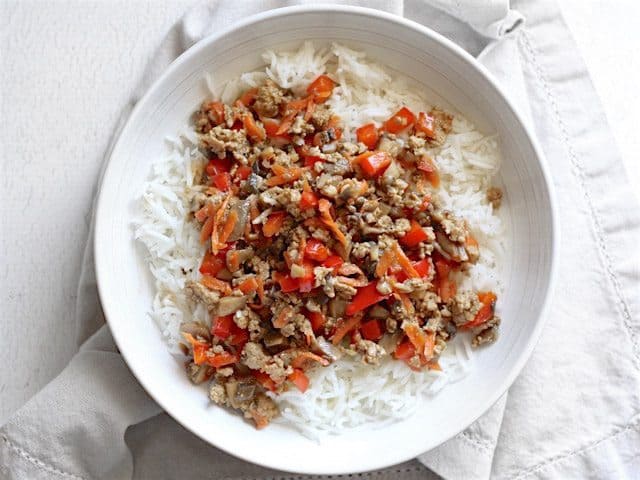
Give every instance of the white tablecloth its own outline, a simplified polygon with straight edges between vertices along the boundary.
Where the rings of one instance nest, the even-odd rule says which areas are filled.
[[[9,204],[5,206],[4,215],[11,220],[21,219],[15,223],[18,228],[14,228],[14,223],[6,222],[3,226],[8,232],[11,227],[11,235],[3,236],[3,241],[7,243],[8,249],[3,249],[3,254],[12,259],[18,257],[9,255],[11,248],[20,248],[29,273],[35,273],[38,280],[34,283],[32,278],[23,284],[34,288],[17,289],[14,279],[23,279],[20,263],[2,262],[8,266],[3,279],[7,286],[7,303],[13,311],[9,310],[7,317],[9,322],[14,322],[19,319],[17,315],[17,307],[23,308],[26,302],[31,309],[38,308],[37,312],[50,320],[43,326],[52,330],[51,341],[41,342],[42,335],[20,335],[19,339],[13,337],[13,341],[7,343],[7,348],[3,350],[10,364],[15,361],[16,356],[19,360],[36,358],[38,361],[26,365],[37,365],[25,376],[26,369],[8,369],[12,376],[11,382],[23,381],[27,390],[30,386],[28,381],[38,377],[38,368],[56,369],[56,359],[60,365],[67,357],[53,356],[55,361],[49,362],[48,349],[62,351],[61,345],[71,351],[73,340],[69,338],[68,320],[73,316],[64,315],[64,311],[52,311],[51,316],[47,316],[51,308],[42,298],[49,299],[61,297],[67,300],[74,294],[69,292],[70,280],[64,278],[56,283],[61,289],[38,288],[44,274],[52,275],[55,270],[42,261],[50,251],[44,252],[44,256],[39,256],[43,242],[40,232],[46,231],[45,238],[53,239],[54,245],[62,246],[62,251],[53,249],[59,255],[65,255],[69,258],[77,258],[78,251],[69,245],[77,245],[81,242],[74,242],[74,238],[69,238],[78,232],[82,233],[82,226],[74,225],[64,231],[65,222],[70,218],[64,201],[59,203],[46,201],[52,190],[52,183],[41,170],[43,166],[55,181],[55,188],[64,187],[58,192],[63,192],[70,197],[78,190],[85,193],[93,180],[92,171],[96,166],[90,162],[80,163],[83,158],[94,159],[85,153],[88,147],[86,135],[80,138],[73,134],[77,132],[77,126],[96,118],[96,108],[105,108],[110,105],[117,109],[117,98],[113,106],[114,99],[98,94],[94,91],[88,92],[87,104],[84,109],[74,110],[74,103],[65,102],[63,98],[56,97],[56,90],[44,89],[39,85],[38,68],[55,64],[70,64],[73,72],[74,58],[65,57],[60,59],[54,57],[60,52],[54,48],[49,53],[53,58],[39,56],[36,62],[33,56],[22,54],[19,59],[14,57],[11,64],[3,65],[2,73],[3,77],[2,86],[9,85],[15,95],[3,96],[3,119],[6,112],[15,110],[6,106],[20,105],[16,110],[24,114],[20,116],[14,113],[17,126],[10,125],[8,130],[3,129],[3,145],[7,147],[7,153],[14,153],[11,164],[5,159],[4,166],[11,165],[12,170],[10,175],[3,175],[3,179],[15,182],[17,178],[22,180],[22,195],[9,196]],[[588,450],[614,448],[624,443],[625,438],[637,431],[637,419],[631,415],[628,424],[620,424],[604,435],[600,435],[600,430],[582,442],[573,442],[584,445],[574,448],[567,443],[568,450],[557,454],[550,448],[547,455],[543,446],[539,446],[543,453],[523,455],[522,468],[514,468],[513,455],[517,452],[509,451],[509,441],[504,444],[495,461],[499,469],[501,464],[514,474],[521,475],[533,475],[546,472],[561,473],[565,461],[567,466],[575,464],[567,461],[578,456],[586,455]],[[529,73],[540,82],[539,86],[548,98],[539,98],[551,104],[550,114],[558,114],[561,129],[569,130],[561,133],[560,141],[567,141],[568,159],[572,163],[568,167],[567,174],[573,173],[575,177],[573,181],[580,183],[587,196],[589,183],[594,172],[584,172],[572,138],[580,132],[571,131],[572,125],[565,126],[562,117],[568,112],[558,112],[558,102],[554,96],[559,94],[555,89],[554,81],[562,84],[562,79],[549,77],[545,63],[544,50],[550,48],[548,44],[531,45],[530,40],[524,37],[519,40],[519,48],[529,56],[530,65],[535,70]],[[606,246],[603,251],[605,258],[601,260],[605,270],[613,268],[613,274],[609,270],[609,278],[612,283],[612,292],[614,296],[625,289],[619,297],[623,299],[621,307],[622,311],[621,319],[633,322],[633,317],[625,314],[625,309],[629,311],[628,302],[624,301],[630,293],[627,282],[627,288],[620,287],[616,274],[617,252],[613,252],[613,267]],[[68,142],[69,154],[74,155],[74,170],[70,171],[66,164],[58,165],[50,159],[58,157],[47,156],[47,152],[42,152],[42,145],[48,145],[46,141],[48,135],[57,140]],[[52,113],[51,109],[34,107],[28,112],[23,104],[29,105],[28,101],[34,101],[28,94],[31,88],[35,89],[36,106],[41,102],[50,101],[48,96],[53,95],[61,103],[59,109]],[[104,75],[110,75],[113,69],[106,65],[96,63],[91,69],[80,68],[76,73],[82,79],[91,81],[94,74],[99,81],[101,76],[95,72],[104,72]],[[72,52],[79,47],[62,31],[57,31],[53,36],[53,46],[63,45],[63,50]],[[106,139],[113,125],[95,125],[88,142]],[[12,32],[19,18],[17,7],[7,4],[8,15],[4,16],[9,27],[7,31]],[[595,234],[599,241],[608,238],[602,235],[602,228],[607,234],[612,225],[611,219],[605,219],[604,224],[596,217]],[[4,35],[2,47],[10,51],[17,48],[18,36]],[[91,34],[99,36],[113,27],[118,33],[120,26],[101,21],[100,26]],[[26,136],[34,127],[43,132],[45,140],[40,139],[41,143],[32,143],[33,136]],[[599,215],[599,208],[606,208],[606,203],[601,201],[594,205],[593,199],[589,198],[586,206]],[[38,9],[33,9],[29,20],[37,25],[39,16],[44,14]],[[88,13],[88,18],[79,17],[86,22],[98,22],[99,15],[93,12]],[[75,129],[65,128],[64,124],[55,120],[68,117]],[[577,428],[567,433],[578,435],[585,432]],[[23,204],[39,207],[33,210],[20,208]],[[34,49],[41,49],[41,38],[36,43],[34,38]],[[592,420],[596,428],[603,426],[597,418]],[[521,390],[526,393],[531,387],[521,383]],[[171,8],[178,5],[170,3],[159,6],[162,8]],[[608,472],[606,463],[599,466],[601,472]],[[637,414],[637,402],[628,406]],[[638,325],[630,324],[628,331],[632,332]],[[129,90],[123,89],[121,98],[125,98]],[[542,456],[543,459],[532,464],[531,460]],[[38,157],[37,153],[48,159],[46,163]],[[50,223],[52,218],[60,219],[60,223]],[[561,91],[560,95],[571,95],[570,91]],[[20,398],[19,395],[12,394],[8,399]],[[16,78],[9,80],[9,75],[17,73]],[[25,157],[25,162],[19,163],[19,157]],[[2,406],[8,409],[5,405],[3,391]],[[61,85],[65,88],[70,87],[61,81]],[[51,235],[51,230],[61,235]],[[539,134],[551,134],[555,132],[543,132]],[[14,67],[18,64],[18,68],[4,68],[8,66]],[[9,329],[9,331],[22,331],[19,329]],[[29,33],[29,27],[33,28],[32,24],[25,29]],[[124,50],[127,54],[131,54],[131,50]],[[55,317],[57,324],[50,321]],[[86,208],[90,203],[81,204]],[[584,146],[578,145],[577,151]],[[102,5],[98,3],[98,12]],[[65,72],[59,75],[64,78]],[[28,303],[34,298],[33,304]],[[552,367],[547,366],[547,372]],[[531,375],[527,378],[537,378]],[[575,403],[575,398],[569,399]],[[83,185],[82,179],[87,180]],[[21,153],[28,155],[14,155]],[[103,148],[104,144],[97,145]],[[16,213],[22,214],[19,218]],[[6,384],[3,379],[2,386]],[[580,113],[578,108],[575,113]],[[30,355],[25,355],[25,350]],[[77,78],[71,78],[77,82]],[[47,229],[51,225],[53,229]],[[27,333],[33,332],[27,329]]]

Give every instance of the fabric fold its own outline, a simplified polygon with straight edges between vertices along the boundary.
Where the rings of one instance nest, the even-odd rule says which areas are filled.
[[[562,478],[580,472],[582,477],[625,478],[640,470],[640,436],[639,319],[640,254],[634,243],[640,236],[640,212],[632,196],[604,118],[583,65],[553,1],[515,2],[512,9],[507,0],[485,1],[481,9],[473,0],[377,0],[370,2],[334,2],[378,8],[419,22],[450,38],[478,58],[492,73],[540,139],[560,202],[561,253],[560,278],[548,324],[533,357],[510,391],[474,424],[444,444],[413,461],[378,472],[358,476],[380,480],[437,478],[421,464],[447,479],[469,479],[541,477]],[[292,476],[248,464],[207,445],[164,414],[131,375],[104,325],[96,290],[91,235],[87,244],[77,303],[78,343],[85,343],[66,369],[0,428],[0,477],[22,479],[59,478],[175,478],[181,475],[223,479],[288,479]],[[208,0],[196,5],[176,24],[159,47],[129,105],[125,106],[114,140],[136,101],[179,54],[202,38],[252,14],[272,8],[317,2],[266,0],[251,3]]]

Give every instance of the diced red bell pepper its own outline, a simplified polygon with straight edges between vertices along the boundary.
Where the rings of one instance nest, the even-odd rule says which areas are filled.
[[[311,262],[305,261],[302,264],[305,274],[301,277],[295,278],[298,282],[298,288],[300,292],[305,293],[310,292],[313,288],[315,282],[315,278],[313,270],[314,266]]]
[[[233,315],[227,315],[225,316],[220,316],[213,320],[212,330],[212,334],[220,339],[225,340],[229,337],[232,331],[232,326],[236,326],[233,320]]]
[[[438,295],[441,297],[442,301],[446,302],[455,295],[457,289],[454,281],[449,279],[449,274],[452,269],[452,263],[442,257],[438,256],[434,258],[434,264],[437,275],[435,283]]]
[[[411,226],[410,230],[406,232],[404,236],[399,240],[402,245],[409,247],[416,247],[419,243],[429,239],[427,234],[419,223],[414,220],[411,220]]]
[[[495,305],[497,298],[493,292],[478,292],[478,298],[482,305],[474,318],[461,327],[464,329],[472,328],[481,325],[491,319],[494,315],[495,309]]]
[[[360,127],[356,130],[357,140],[362,143],[366,145],[369,150],[375,149],[379,139],[379,135],[378,130],[373,122]]]
[[[228,345],[235,346],[241,348],[247,343],[249,339],[249,335],[248,331],[239,327],[234,323],[231,330],[231,333],[227,341]]]
[[[279,283],[282,292],[287,293],[297,291],[299,287],[299,283],[297,279],[292,278],[289,274],[285,274],[280,272],[275,272],[273,276],[275,280]]]
[[[268,218],[266,222],[262,227],[263,233],[265,237],[271,237],[277,234],[281,229],[282,225],[283,225],[287,215],[287,212],[283,211],[279,211],[271,213]]]
[[[235,174],[235,177],[241,180],[245,180],[249,177],[252,172],[252,171],[251,167],[242,165],[244,166],[242,166],[238,167]]]
[[[322,266],[326,267],[327,268],[336,268],[343,264],[344,263],[343,259],[339,256],[335,255],[330,255],[326,260],[322,262]]]
[[[418,261],[412,262],[412,266],[421,278],[428,276],[431,270],[431,262],[426,258]],[[404,282],[408,278],[407,274],[403,271],[399,271],[396,275],[397,280],[400,282]]]
[[[373,319],[366,322],[361,325],[360,330],[362,337],[367,340],[376,341],[382,337],[383,333],[379,320]]]
[[[207,360],[206,353],[209,347],[206,343],[197,342],[192,344],[193,354],[194,363],[197,365],[201,365]]]
[[[431,262],[426,258],[419,261],[415,262],[412,263],[412,264],[414,268],[423,279],[425,277],[430,273],[431,269]]]
[[[292,374],[289,375],[288,378],[303,394],[306,391],[309,385],[309,379],[304,372],[300,369],[294,369]]]
[[[377,152],[366,152],[356,157],[356,160],[367,177],[372,178],[379,176],[388,168],[392,161],[391,157],[387,152],[379,151]]]
[[[232,164],[232,160],[226,157],[221,159],[216,157],[209,159],[209,162],[205,168],[205,170],[208,176],[211,177],[217,174],[221,173],[230,172]]]
[[[415,115],[406,107],[403,107],[386,121],[383,123],[382,129],[386,131],[391,133],[396,134],[407,128],[415,123],[416,119]]]
[[[418,119],[415,125],[415,131],[424,133],[427,137],[431,138],[435,138],[435,129],[434,118],[424,112],[419,112]]]
[[[415,355],[415,348],[409,339],[406,339],[400,343],[396,348],[394,352],[394,358],[401,360],[407,360],[411,358]]]
[[[225,258],[221,254],[215,255],[210,251],[207,251],[204,257],[200,267],[199,272],[204,275],[208,275],[214,277],[226,266]]]
[[[262,386],[264,389],[275,392],[278,389],[273,379],[267,374],[263,372],[254,369],[251,373]]]
[[[334,88],[336,84],[331,78],[326,75],[320,75],[308,86],[307,91],[308,95],[313,95],[314,101],[317,103],[321,103],[330,97]]]
[[[304,191],[301,195],[301,199],[299,205],[302,210],[312,209],[317,207],[318,203],[318,199],[317,195],[313,192],[309,191]]]
[[[383,295],[378,292],[376,287],[377,285],[377,280],[374,280],[367,285],[358,289],[356,294],[346,308],[346,314],[350,316],[367,308],[375,304],[388,297],[388,295]]]
[[[438,188],[440,184],[440,177],[436,167],[431,158],[425,155],[419,159],[417,163],[416,168],[424,173],[427,180],[431,183],[433,187]]]
[[[322,328],[326,322],[326,317],[320,312],[314,312],[308,311],[307,316],[311,324],[313,331],[316,332]]]
[[[312,238],[307,241],[304,254],[305,258],[309,258],[316,261],[320,262],[324,261],[329,257],[330,251],[321,241],[314,238]]]
[[[208,357],[207,358],[207,363],[215,368],[219,368],[225,366],[234,364],[238,362],[238,358],[237,356],[227,352],[222,353],[218,354]]]
[[[222,191],[228,191],[230,188],[232,183],[230,174],[226,172],[222,172],[214,175],[211,178],[212,185]]]

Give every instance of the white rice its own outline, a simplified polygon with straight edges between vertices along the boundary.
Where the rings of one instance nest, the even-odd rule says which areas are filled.
[[[474,367],[468,338],[459,334],[448,346],[440,360],[443,371],[413,372],[402,363],[388,359],[373,367],[345,358],[310,373],[310,387],[304,395],[294,389],[275,397],[281,409],[281,417],[276,421],[297,429],[309,437],[317,438],[327,433],[335,434],[367,424],[379,426],[410,416],[428,396],[435,394],[448,383],[460,380]],[[190,208],[187,193],[192,186],[192,164],[204,160],[197,147],[197,137],[190,126],[185,126],[184,132],[168,141],[168,155],[154,163],[152,175],[142,196],[142,214],[136,225],[135,235],[148,249],[147,263],[155,279],[156,294],[150,313],[172,352],[178,353],[179,325],[191,319],[210,322],[202,306],[192,310],[183,292],[184,281],[195,278],[203,253],[197,228],[185,218]],[[346,139],[356,127],[372,121],[381,123],[405,104],[414,112],[429,110],[433,106],[401,78],[394,78],[383,68],[366,60],[365,54],[337,44],[317,51],[309,41],[293,52],[267,52],[263,55],[266,65],[264,70],[243,74],[238,80],[217,86],[212,76],[207,75],[205,81],[213,97],[230,103],[245,89],[257,85],[268,77],[284,88],[290,88],[297,94],[303,94],[308,84],[320,74],[329,73],[339,83],[328,103],[344,122]],[[466,220],[480,245],[481,257],[461,287],[501,292],[499,260],[504,252],[502,223],[486,198],[486,190],[499,167],[500,158],[496,136],[485,136],[459,114],[455,114],[453,129],[444,146],[432,152],[441,177],[441,198],[445,206]]]

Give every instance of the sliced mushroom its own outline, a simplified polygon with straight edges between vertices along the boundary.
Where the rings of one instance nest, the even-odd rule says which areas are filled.
[[[389,153],[393,157],[397,157],[401,153],[402,149],[402,144],[396,140],[392,139],[385,135],[381,139],[377,149]]]
[[[231,207],[231,209],[236,211],[238,218],[235,225],[233,230],[228,239],[229,242],[236,241],[244,236],[245,227],[248,217],[249,213],[250,201],[248,198],[243,201],[238,201],[234,203]]]
[[[233,279],[233,275],[232,274],[227,268],[223,268],[216,274],[216,278],[227,281],[229,281]]]
[[[343,317],[346,310],[347,304],[348,302],[344,299],[339,297],[335,297],[329,301],[328,306],[328,311],[331,316],[335,318],[339,318]]]
[[[390,354],[394,353],[397,346],[405,333],[400,331],[393,334],[388,335],[384,335],[382,339],[379,341],[379,345],[383,347],[385,351]]]
[[[263,340],[265,346],[269,348],[282,345],[285,341],[284,336],[278,332],[272,331],[266,334]]]
[[[440,230],[436,230],[435,234],[437,243],[446,254],[450,257],[459,262],[464,262],[469,260],[469,257],[464,247],[460,245],[454,243],[447,237],[445,233]]]
[[[228,296],[220,299],[217,308],[216,312],[217,316],[223,316],[231,314],[245,307],[247,302],[247,296]]]
[[[241,381],[238,386],[235,398],[236,402],[240,403],[244,403],[252,401],[255,396],[256,390],[256,385],[252,382]]]
[[[226,257],[226,261],[227,267],[229,271],[233,272],[232,266],[230,260],[232,257],[232,255],[236,255],[240,265],[242,265],[244,262],[253,257],[254,251],[252,247],[247,248],[238,250],[231,250],[227,251]]]
[[[238,381],[234,378],[230,378],[225,384],[225,392],[228,400],[230,404],[233,408],[238,408],[235,400],[238,389]]]
[[[199,322],[184,322],[180,327],[181,332],[190,334],[196,337],[200,337],[204,339],[209,340],[210,338],[210,334],[209,330],[206,325]]]
[[[380,319],[385,319],[391,314],[388,310],[383,307],[379,305],[374,305],[369,311],[369,315],[371,318]]]
[[[187,375],[191,382],[195,384],[199,384],[203,382],[208,378],[209,374],[210,367],[207,365],[197,365],[191,361],[187,366]]]

